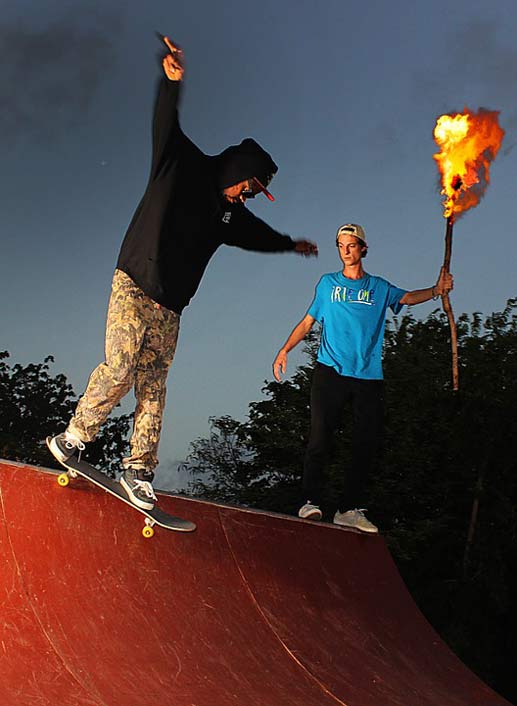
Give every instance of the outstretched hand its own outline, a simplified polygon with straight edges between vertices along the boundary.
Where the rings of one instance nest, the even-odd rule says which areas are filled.
[[[314,256],[318,256],[318,246],[310,241],[304,240],[295,240],[295,246],[294,251],[306,257]]]
[[[172,43],[168,37],[164,36],[162,39],[169,51],[163,59],[162,63],[165,74],[168,79],[172,81],[181,81],[183,77],[184,69],[183,51],[179,47]]]

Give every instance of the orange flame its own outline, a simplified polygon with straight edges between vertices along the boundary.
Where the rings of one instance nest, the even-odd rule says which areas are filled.
[[[444,217],[454,216],[455,217],[478,204],[482,197],[490,180],[489,171],[490,163],[497,155],[505,133],[498,123],[499,111],[489,111],[481,108],[476,114],[465,108],[463,113],[446,114],[438,117],[434,131],[434,139],[441,151],[432,156],[436,161],[440,172],[442,188],[441,193],[444,197]]]

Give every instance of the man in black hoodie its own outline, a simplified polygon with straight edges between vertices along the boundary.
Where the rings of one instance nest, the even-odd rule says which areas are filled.
[[[307,256],[318,254],[314,243],[280,234],[246,209],[245,200],[263,192],[272,201],[267,186],[278,169],[270,155],[253,139],[247,138],[216,156],[207,156],[182,132],[178,117],[178,102],[183,72],[182,51],[164,37],[168,51],[162,62],[165,76],[160,81],[153,119],[153,148],[150,178],[146,190],[130,224],[122,245],[114,275],[106,328],[105,361],[93,371],[87,387],[65,432],[51,438],[49,448],[62,464],[93,439],[115,405],[133,386],[137,402],[130,456],[124,459],[121,483],[131,500],[140,507],[151,509],[156,499],[152,485],[163,416],[166,377],[174,356],[182,311],[195,294],[208,262],[219,246],[224,244],[261,252],[294,252]]]

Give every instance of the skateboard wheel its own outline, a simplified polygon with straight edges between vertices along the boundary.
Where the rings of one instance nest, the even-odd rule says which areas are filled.
[[[149,526],[145,526],[142,530],[142,534],[145,538],[149,538],[153,537],[154,533],[154,529],[153,528]]]
[[[60,486],[65,487],[71,482],[67,473],[62,473],[58,476],[57,481]]]

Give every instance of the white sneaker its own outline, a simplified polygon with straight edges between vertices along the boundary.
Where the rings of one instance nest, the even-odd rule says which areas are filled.
[[[319,506],[313,504],[309,501],[298,510],[298,516],[303,519],[320,520],[322,519],[322,513]]]
[[[342,513],[336,512],[333,520],[334,524],[352,528],[360,530],[364,532],[373,533],[378,533],[378,528],[364,516],[365,509],[355,509]]]

